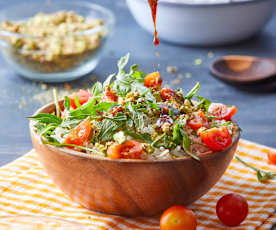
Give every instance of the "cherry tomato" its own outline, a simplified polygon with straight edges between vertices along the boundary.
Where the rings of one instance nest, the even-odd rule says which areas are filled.
[[[70,101],[70,104],[73,109],[76,109],[77,107],[75,103],[75,99],[77,95],[79,100],[80,105],[81,105],[87,102],[88,100],[92,95],[92,94],[85,90],[81,89],[79,92],[75,93],[74,93],[70,96],[68,97]]]
[[[216,207],[216,211],[217,215],[221,222],[228,226],[237,226],[242,222],[244,221],[248,214],[248,204],[245,198],[238,194],[232,193],[231,194],[223,195],[225,196],[221,197],[217,203]]]
[[[269,163],[276,165],[276,152],[268,151],[270,152],[267,152],[268,160],[269,158]]]
[[[232,144],[232,139],[230,134],[226,126],[224,126],[217,128],[213,128],[200,132],[199,134],[203,142],[211,149],[215,151],[219,151],[223,150]]]
[[[162,84],[162,80],[163,81],[161,77],[160,76],[159,72],[155,72],[148,74],[144,79],[144,85],[149,88],[160,88]]]
[[[115,143],[108,147],[107,152],[108,157],[112,158],[113,159],[118,159],[122,158],[127,159],[141,159],[142,152],[143,148],[142,143],[132,140],[128,140],[121,144],[117,144]]]
[[[116,102],[118,101],[118,97],[115,92],[114,92],[109,88],[111,87],[106,87],[105,91],[103,92],[101,100],[105,102]]]
[[[172,206],[163,213],[160,220],[160,230],[196,230],[197,224],[196,217],[193,211],[183,206]]]
[[[64,142],[66,144],[71,144],[83,146],[84,144],[88,139],[91,132],[91,124],[89,119],[87,119],[83,121],[68,134]]]
[[[235,115],[237,111],[237,107],[235,106],[227,107],[226,105],[219,103],[213,103],[209,106],[208,111],[208,112],[214,115],[217,119],[222,120],[227,120],[227,121],[231,120],[232,116],[234,116]]]
[[[164,88],[160,90],[161,98],[165,101],[170,101],[174,100],[180,103],[182,102],[181,99],[181,97],[179,96],[175,90],[173,90],[166,88]]]
[[[193,114],[189,120],[187,122],[188,126],[193,129],[196,130],[200,129],[202,127],[209,128],[209,124],[207,120],[207,119],[202,111],[197,111],[199,112],[193,113]]]

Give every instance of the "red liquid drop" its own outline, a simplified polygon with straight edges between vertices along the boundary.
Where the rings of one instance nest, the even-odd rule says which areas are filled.
[[[155,46],[159,45],[158,33],[156,27],[156,22],[157,6],[158,0],[148,0],[148,2],[150,6],[152,14],[153,21],[154,25],[154,45],[157,45]]]

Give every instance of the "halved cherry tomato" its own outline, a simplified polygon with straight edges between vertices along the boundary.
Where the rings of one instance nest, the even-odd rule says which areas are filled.
[[[181,99],[179,95],[177,94],[175,90],[173,90],[166,88],[164,88],[160,90],[161,98],[166,101],[169,100],[169,101],[174,100],[178,101],[179,103],[181,100]]]
[[[132,140],[128,140],[121,144],[117,144],[115,143],[108,147],[107,152],[108,157],[109,157],[113,159],[118,159],[122,158],[127,159],[141,159],[142,151],[143,150],[142,143]]]
[[[222,120],[227,120],[227,121],[231,120],[232,116],[234,116],[235,115],[237,111],[237,107],[235,106],[227,107],[226,105],[219,103],[213,103],[209,106],[208,111],[208,112],[214,115],[217,119]]]
[[[155,72],[148,74],[144,79],[144,85],[149,88],[160,88],[162,84],[162,80],[163,81],[161,77],[160,76],[159,72]]]
[[[232,139],[230,134],[226,126],[224,126],[217,128],[213,128],[200,132],[199,134],[203,142],[211,149],[215,151],[219,151],[223,150],[232,144]]]
[[[75,93],[74,93],[70,96],[68,97],[70,101],[70,104],[73,109],[76,109],[77,107],[75,103],[75,99],[77,95],[79,100],[80,105],[81,105],[87,102],[88,100],[92,95],[92,94],[85,90],[81,89],[79,92]]]
[[[68,134],[64,142],[66,144],[71,144],[83,146],[84,144],[88,139],[91,132],[91,124],[89,119],[87,119],[83,121]]]
[[[116,102],[118,101],[118,97],[115,92],[114,92],[109,88],[111,87],[106,87],[105,90],[102,95],[101,101],[108,102]]]
[[[269,163],[276,165],[276,152],[270,151],[268,153],[267,151],[268,160],[269,158]]]
[[[248,212],[248,204],[245,198],[238,194],[232,193],[231,194],[223,195],[225,196],[221,197],[217,203],[216,207],[216,211],[217,215],[221,222],[228,226],[237,226],[242,222],[244,221],[247,216]]]
[[[198,111],[198,112],[192,114],[191,118],[187,121],[188,126],[193,129],[196,130],[200,129],[202,127],[209,128],[209,124],[207,120],[207,119],[202,111]]]
[[[172,206],[163,213],[160,220],[160,229],[163,230],[196,230],[197,224],[196,217],[193,211],[183,206]]]

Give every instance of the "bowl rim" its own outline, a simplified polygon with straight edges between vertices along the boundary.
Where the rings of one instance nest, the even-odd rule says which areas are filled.
[[[198,161],[188,156],[180,157],[174,159],[160,160],[161,159],[157,160],[123,159],[113,159],[106,157],[96,156],[81,152],[76,151],[65,147],[59,147],[41,143],[39,136],[35,131],[33,126],[34,122],[35,121],[31,120],[29,122],[29,128],[32,136],[38,140],[42,146],[43,145],[48,146],[48,147],[60,152],[63,153],[88,159],[95,160],[114,162],[121,163],[128,163],[141,164],[145,163],[149,164],[160,163],[170,163],[174,162],[191,161]],[[201,159],[206,159],[215,158],[216,156],[228,151],[235,145],[236,145],[240,138],[240,131],[238,128],[237,134],[236,132],[234,136],[232,139],[232,145],[221,151],[213,152],[210,153],[210,151],[198,154],[197,156]],[[49,107],[55,107],[55,103],[53,102],[45,105],[41,107],[37,110],[35,112],[32,116],[39,114],[42,111]],[[59,104],[62,104],[64,100],[62,99],[63,100],[59,100]],[[235,121],[234,122],[238,125]]]
[[[184,1],[183,2],[178,0],[159,0],[159,2],[158,4],[166,6],[169,6],[174,7],[172,6],[181,7],[191,7],[195,8],[204,7],[221,7],[234,6],[238,5],[238,6],[242,5],[257,4],[266,1],[274,1],[272,0],[252,0],[234,1],[230,0],[231,2],[210,3],[188,3]],[[135,0],[138,1],[148,1],[146,0]],[[127,0],[130,1],[132,0]]]
[[[74,37],[86,35],[90,35],[98,33],[102,31],[107,28],[112,28],[115,22],[115,17],[113,12],[107,8],[102,6],[98,4],[92,3],[89,1],[83,0],[80,0],[76,1],[65,1],[67,5],[78,6],[89,8],[92,10],[98,11],[103,13],[106,17],[106,18],[103,25],[90,29],[79,32],[72,33],[70,36],[74,36]],[[10,32],[3,30],[0,29],[0,35],[6,36],[10,36],[18,38],[40,39],[45,39],[52,36],[46,36],[26,35],[18,33]],[[22,3],[4,8],[0,10],[0,14],[4,11],[8,11],[21,6],[21,5],[25,5],[25,2],[22,2]],[[63,1],[61,0],[56,0],[58,1],[51,2],[51,4],[58,4]],[[39,4],[38,1],[37,3],[33,3],[35,4]],[[0,40],[3,41],[1,38]]]

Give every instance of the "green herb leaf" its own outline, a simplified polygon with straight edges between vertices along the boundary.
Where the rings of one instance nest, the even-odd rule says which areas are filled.
[[[268,180],[276,180],[276,173],[274,173],[266,171],[261,170],[251,165],[240,158],[241,157],[235,156],[235,159],[239,161],[241,163],[248,167],[256,172],[257,178],[260,182],[266,182]]]
[[[57,89],[55,88],[54,87],[53,92],[54,99],[56,110],[56,116],[60,117],[60,108],[59,104],[58,97]]]
[[[70,101],[68,97],[66,95],[64,98],[64,107],[68,112],[70,109]]]
[[[197,108],[201,107],[203,104],[203,106],[206,112],[207,110],[208,112],[209,106],[210,106],[212,102],[209,100],[205,98],[200,96],[196,96],[199,101],[196,105]]]
[[[191,100],[196,94],[200,87],[200,83],[198,81],[195,86],[189,91],[185,97],[186,99]]]
[[[108,119],[104,119],[102,122],[102,126],[100,131],[99,134],[99,138],[101,141],[105,141],[112,140],[115,133],[124,123],[115,121]]]
[[[143,141],[149,144],[153,143],[152,142],[152,140],[150,134],[147,133],[143,134],[139,134],[131,131],[127,129],[125,129],[124,132],[128,135],[134,138],[135,139]]]
[[[185,150],[186,154],[193,158],[194,159],[198,161],[200,161],[199,157],[190,152],[190,147],[191,143],[190,139],[189,139],[187,134],[182,133],[183,139],[183,149]]]
[[[100,96],[103,90],[103,86],[102,86],[101,82],[96,82],[93,86],[91,90],[92,95],[95,97]]]
[[[26,117],[29,119],[37,120],[37,121],[47,124],[52,124],[50,123],[56,124],[58,125],[62,123],[62,119],[53,114],[48,114],[43,113],[30,117]]]
[[[181,136],[180,129],[180,125],[179,123],[175,123],[173,130],[173,140],[176,144],[180,144],[181,142]]]
[[[151,144],[152,147],[156,147],[156,146],[166,135],[166,133],[163,133],[163,134],[157,137]]]

